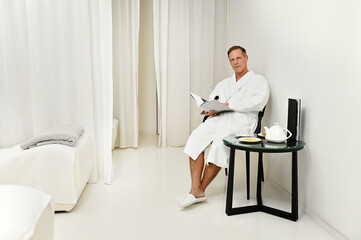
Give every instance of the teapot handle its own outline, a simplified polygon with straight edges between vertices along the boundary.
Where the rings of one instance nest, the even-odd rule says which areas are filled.
[[[285,132],[286,130],[286,135],[288,131],[289,135],[290,134],[286,139],[290,138],[292,135],[292,134],[288,129],[284,128]]]

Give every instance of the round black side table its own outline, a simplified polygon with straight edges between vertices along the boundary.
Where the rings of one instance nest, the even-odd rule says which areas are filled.
[[[227,188],[226,209],[226,214],[231,215],[262,211],[263,212],[291,220],[297,221],[298,217],[298,167],[297,152],[303,149],[306,144],[302,141],[290,141],[282,143],[271,143],[264,139],[258,143],[244,143],[240,142],[239,138],[234,135],[229,135],[223,139],[224,144],[230,148],[229,171]],[[263,165],[263,153],[283,153],[286,152],[292,152],[292,189],[291,212],[288,212],[263,205],[262,200],[262,193],[261,189],[262,187]],[[248,152],[258,152],[257,190],[257,204],[255,205],[232,208],[233,198],[234,170],[235,150],[242,150]]]

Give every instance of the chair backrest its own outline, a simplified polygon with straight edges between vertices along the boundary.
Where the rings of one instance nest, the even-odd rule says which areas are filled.
[[[257,126],[254,133],[260,133],[261,131],[261,122],[263,118],[265,112],[266,106],[265,106],[262,111],[258,112],[258,121]]]

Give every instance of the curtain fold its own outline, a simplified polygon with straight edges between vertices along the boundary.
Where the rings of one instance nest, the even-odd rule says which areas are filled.
[[[215,56],[214,49],[215,51],[215,15],[216,11],[215,6],[215,0],[209,0],[206,5],[203,1],[192,1],[192,5],[190,7],[190,22],[192,23],[190,27],[190,59],[191,63],[190,90],[208,100],[209,93],[213,90],[215,81],[214,70],[219,66],[214,66]],[[190,102],[190,128],[193,129],[199,125],[202,120],[200,114],[199,108],[192,102]]]
[[[160,141],[161,145],[181,146],[185,144],[190,133],[201,121],[200,111],[190,99],[189,92],[193,92],[203,97],[207,98],[217,83],[227,77],[229,67],[227,59],[228,41],[228,12],[229,0],[189,0],[185,1],[167,0],[154,0],[153,4],[155,65],[157,84],[158,116]]]
[[[94,130],[95,138],[97,149],[98,168],[99,178],[103,179],[106,184],[111,184],[113,179],[112,148],[113,104],[112,53],[112,4],[111,0],[90,0],[90,18],[92,65],[92,76],[94,105],[93,105],[95,129]]]
[[[185,1],[169,0],[168,37],[168,60],[167,69],[168,67],[166,82],[167,80],[167,87],[162,90],[167,92],[166,100],[166,107],[164,113],[166,117],[165,121],[166,127],[166,144],[172,146],[179,146],[185,143],[189,134],[189,106],[190,74],[190,9],[191,1]]]
[[[26,4],[19,1],[0,1],[0,113],[0,148],[5,148],[26,140],[32,136],[33,132],[33,120],[31,108],[31,93],[30,70],[30,61],[28,39],[27,13]]]
[[[162,146],[166,146],[166,138],[167,134],[166,130],[166,122],[167,90],[168,60],[167,55],[168,57],[168,12],[169,4],[168,0],[153,0],[153,14],[154,36],[154,49],[155,67],[156,81],[157,101],[158,137],[158,145]]]
[[[112,175],[111,154],[112,109],[111,60],[111,20],[110,1],[91,1],[85,0],[73,1],[69,0],[39,1],[19,1],[5,0],[0,2],[0,108],[2,113],[0,117],[0,147],[4,148],[21,143],[42,131],[55,125],[79,125],[84,127],[86,133],[92,135],[97,155],[94,172],[91,177],[91,181],[95,181],[100,177],[110,184]],[[96,27],[104,29],[97,32]]]
[[[116,145],[122,148],[129,147],[138,147],[138,121],[138,62],[139,36],[139,0],[112,0],[113,22],[113,62],[114,69],[113,73],[114,89],[114,117],[119,120],[118,135],[119,136]]]

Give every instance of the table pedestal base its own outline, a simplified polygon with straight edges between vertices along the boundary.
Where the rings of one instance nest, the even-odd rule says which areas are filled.
[[[235,149],[231,148],[230,154],[230,158],[228,180],[227,192],[226,207],[226,215],[232,215],[241,214],[261,211],[266,213],[287,219],[294,221],[297,221],[298,217],[298,179],[297,156],[297,151],[292,152],[292,193],[291,208],[291,212],[288,212],[274,208],[266,206],[262,204],[262,182],[261,175],[262,177],[263,159],[263,153],[259,152],[258,162],[257,185],[257,204],[252,206],[238,207],[234,208],[232,207],[233,199],[234,172],[234,165]]]

